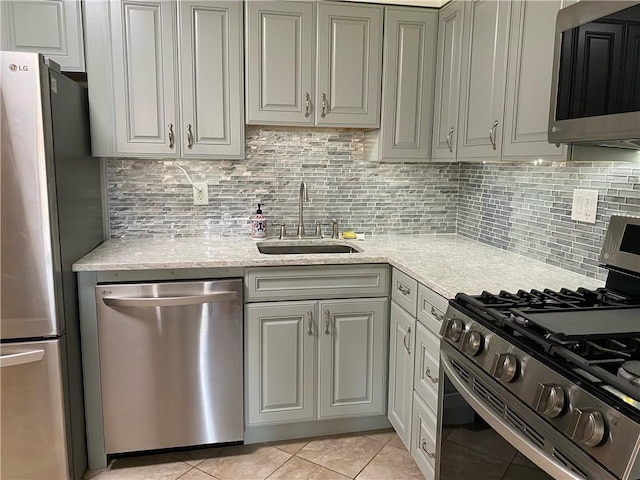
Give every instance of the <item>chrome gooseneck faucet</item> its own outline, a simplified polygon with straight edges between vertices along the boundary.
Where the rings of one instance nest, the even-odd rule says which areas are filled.
[[[299,215],[297,233],[298,238],[300,239],[304,238],[305,234],[304,226],[303,213],[303,204],[305,201],[309,201],[308,192],[306,184],[303,180],[300,185],[299,192]]]

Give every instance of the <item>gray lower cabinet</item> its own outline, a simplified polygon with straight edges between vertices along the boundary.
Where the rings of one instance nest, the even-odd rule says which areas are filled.
[[[1,37],[1,50],[12,51],[41,53],[60,65],[62,71],[79,72],[85,72],[85,66],[81,3],[80,0],[22,0],[18,1],[0,1]]]
[[[97,0],[85,3],[86,42],[92,142],[94,156],[176,157],[213,158],[242,158],[244,154],[242,15],[241,4],[234,1],[174,1]]]
[[[414,161],[428,161],[430,157],[432,111],[438,11],[422,8],[400,7],[385,7],[385,25],[382,104],[380,135],[378,151],[381,160]]]
[[[251,425],[315,419],[316,414],[315,387],[316,383],[315,376],[317,353],[317,329],[314,324],[315,302],[277,302],[266,304],[251,304],[246,307],[245,314],[246,356],[247,413],[246,424]]]
[[[387,316],[387,298],[364,298],[317,301],[300,301],[247,304],[245,317],[246,345],[247,425],[251,426],[378,414],[384,413],[386,388],[385,375]]]
[[[390,312],[389,359],[388,419],[409,451],[410,450],[413,394],[413,388],[415,345],[415,331],[416,319],[392,301]]]
[[[464,21],[464,2],[457,0],[449,3],[438,12],[438,32],[433,115],[432,160],[456,161],[456,154],[459,97],[460,91],[460,67],[462,48],[462,37]]]
[[[362,5],[327,2],[248,1],[245,8],[247,37],[246,64],[247,77],[246,90],[247,105],[246,110],[247,124],[301,125],[336,127],[378,127],[380,122],[380,86],[381,82],[383,7],[375,5]]]

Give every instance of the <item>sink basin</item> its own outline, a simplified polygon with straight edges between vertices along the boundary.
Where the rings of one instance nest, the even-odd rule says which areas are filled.
[[[265,254],[325,254],[348,253],[359,253],[359,249],[348,244],[340,243],[279,243],[261,242],[256,244],[260,253]]]

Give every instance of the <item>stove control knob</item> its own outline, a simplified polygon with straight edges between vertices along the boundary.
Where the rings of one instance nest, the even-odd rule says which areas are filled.
[[[571,424],[572,438],[579,441],[584,445],[590,447],[594,447],[604,443],[606,436],[606,424],[604,419],[598,410],[588,409],[583,410],[576,408],[573,412],[573,416]]]
[[[538,384],[537,390],[534,400],[534,408],[540,413],[552,418],[556,418],[562,414],[565,404],[565,393],[561,386],[546,384]]]
[[[475,356],[479,354],[482,348],[483,344],[483,340],[482,336],[480,332],[475,330],[469,330],[466,334],[462,342],[462,351],[472,356]]]
[[[507,353],[500,354],[496,354],[492,370],[492,375],[496,378],[508,383],[512,382],[517,378],[519,366],[517,358],[513,354]]]
[[[457,318],[452,318],[447,320],[447,322],[443,330],[443,336],[448,339],[454,342],[458,342],[461,337],[464,326],[463,321]]]

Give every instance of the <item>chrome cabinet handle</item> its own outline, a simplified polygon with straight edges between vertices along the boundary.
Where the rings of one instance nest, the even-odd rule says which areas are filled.
[[[399,283],[398,284],[398,289],[404,296],[410,295],[411,291],[410,289],[406,287]]]
[[[449,152],[452,152],[452,148],[451,137],[454,131],[454,127],[451,127],[447,135],[446,139],[447,145]]]
[[[407,344],[407,337],[410,337],[411,333],[411,327],[409,327],[403,339],[403,344],[409,355],[411,354],[410,347],[411,346]]]
[[[193,142],[194,138],[193,137],[192,128],[191,124],[187,124],[187,132],[188,148],[191,149],[193,148]]]
[[[439,378],[437,377],[433,377],[431,373],[430,368],[431,367],[427,366],[425,374],[430,379],[432,383],[437,383],[439,382]]]
[[[307,312],[308,322],[308,329],[307,334],[309,335],[313,335],[313,312],[314,311],[310,310]]]
[[[444,314],[438,314],[434,306],[431,306],[431,310],[430,313],[435,317],[437,321],[442,322],[442,321],[444,318]]]
[[[107,306],[118,307],[159,307],[176,306],[195,305],[209,303],[228,301],[236,298],[237,293],[233,291],[222,291],[198,295],[192,295],[165,297],[103,297],[102,300]]]
[[[310,105],[311,107],[310,101],[310,97],[309,93],[305,93],[305,117],[308,117],[310,113]]]
[[[169,124],[168,127],[169,147],[171,149],[173,149],[175,141],[174,131],[173,128],[173,124]]]
[[[498,125],[498,120],[495,120],[493,124],[491,129],[489,133],[489,138],[492,145],[492,147],[495,151],[497,148],[495,138],[496,129]]]
[[[18,365],[26,364],[36,362],[41,360],[44,356],[45,351],[41,349],[29,351],[12,353],[0,356],[0,368],[3,368]]]
[[[427,444],[425,439],[423,439],[422,442],[421,447],[426,454],[431,458],[435,458],[435,453],[429,452],[427,448]]]
[[[327,98],[325,93],[322,93],[322,106],[321,117],[323,117],[323,119],[326,115],[327,102]]]
[[[329,329],[330,323],[330,319],[331,317],[329,309],[325,310],[325,320],[326,318],[325,325],[325,334],[330,335],[331,333]]]

